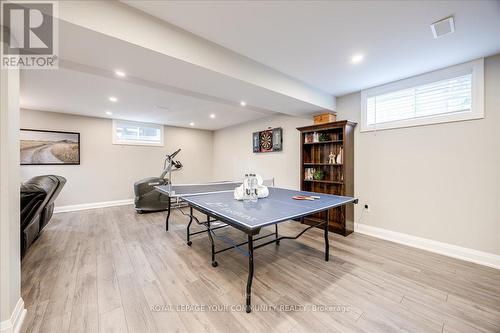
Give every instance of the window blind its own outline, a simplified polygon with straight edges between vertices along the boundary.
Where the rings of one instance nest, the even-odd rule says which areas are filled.
[[[368,97],[366,101],[367,114],[367,125],[373,125],[410,119],[466,112],[470,112],[472,103],[472,74],[468,74],[462,76],[438,81],[410,88],[379,95]]]

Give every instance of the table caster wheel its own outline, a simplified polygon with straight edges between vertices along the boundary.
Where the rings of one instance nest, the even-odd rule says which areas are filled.
[[[276,241],[276,245],[280,245],[280,241]]]
[[[213,267],[217,267],[218,266],[218,262],[217,261],[213,261],[212,264]]]
[[[191,240],[190,242],[189,240],[187,243],[188,246],[191,246],[192,244]]]
[[[247,305],[246,308],[246,313],[250,313],[251,311],[251,306]]]

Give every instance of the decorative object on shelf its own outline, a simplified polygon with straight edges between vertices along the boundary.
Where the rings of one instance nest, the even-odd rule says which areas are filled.
[[[313,180],[313,176],[315,172],[315,168],[306,168],[305,171],[304,179],[307,180]]]
[[[319,142],[319,133],[315,132],[313,134],[313,143],[315,143]]]
[[[336,157],[336,164],[342,164],[343,150],[343,148],[341,147],[337,156]]]
[[[328,113],[323,113],[313,117],[315,125],[320,124],[328,123],[337,121],[336,120],[336,114]]]
[[[269,128],[266,130],[258,132],[254,132],[252,137],[253,141],[253,153],[272,152],[281,151],[283,143],[282,142],[282,128]]]
[[[329,159],[328,163],[331,164],[335,164],[335,159],[336,157],[334,153],[332,152],[330,152],[329,157],[328,155]]]
[[[305,143],[313,143],[313,133],[308,133],[306,134],[305,135]]]
[[[20,157],[21,165],[80,165],[80,133],[70,132],[25,129],[20,129]]]
[[[323,180],[324,176],[324,172],[321,170],[316,170],[313,175],[313,179],[316,180]]]
[[[331,140],[330,137],[331,136],[327,133],[324,132],[320,133],[319,134],[319,142],[326,142]]]

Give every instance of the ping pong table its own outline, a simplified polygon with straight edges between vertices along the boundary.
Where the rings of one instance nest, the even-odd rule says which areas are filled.
[[[311,228],[322,226],[324,231],[325,255],[325,261],[329,260],[328,222],[330,209],[357,202],[357,198],[302,191],[297,191],[274,187],[269,187],[269,196],[252,203],[235,200],[233,194],[234,188],[242,184],[237,182],[223,182],[217,183],[174,185],[166,185],[155,187],[158,191],[169,196],[169,209],[166,220],[166,228],[167,232],[170,215],[170,199],[183,200],[189,207],[189,218],[186,235],[188,247],[192,245],[191,236],[206,233],[211,243],[211,258],[213,267],[217,267],[216,254],[233,249],[239,249],[248,259],[248,275],[246,289],[246,312],[251,312],[251,291],[254,269],[254,250],[273,243],[279,245],[280,241],[286,239],[297,239]],[[316,224],[308,226],[295,236],[280,236],[278,232],[278,224],[287,221],[296,220],[311,214],[324,211],[324,219]],[[231,242],[225,237],[218,237],[214,231],[229,226],[233,227],[247,234],[247,241],[238,243]],[[216,250],[214,237],[229,243],[228,247]],[[189,231],[193,221],[199,225],[204,226],[205,230],[194,232]],[[320,196],[315,200],[293,200],[293,196]],[[266,235],[259,235],[262,229],[274,225],[274,232]],[[206,220],[202,221],[193,214],[195,210],[206,216]],[[274,238],[254,246],[254,242],[273,236]],[[247,245],[247,251],[242,251],[241,246]],[[223,224],[214,226],[214,222]]]

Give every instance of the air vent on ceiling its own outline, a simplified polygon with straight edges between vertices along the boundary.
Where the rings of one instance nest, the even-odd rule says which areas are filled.
[[[455,30],[454,20],[452,16],[433,23],[430,25],[434,38],[439,38],[446,35],[453,33]]]

